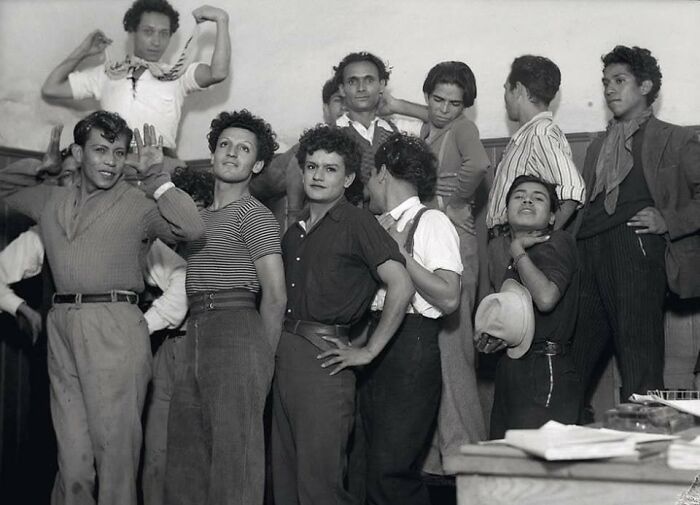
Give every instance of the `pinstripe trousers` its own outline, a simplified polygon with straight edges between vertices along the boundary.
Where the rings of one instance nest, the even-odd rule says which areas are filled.
[[[635,234],[634,230],[624,223],[592,237],[578,240],[581,270],[579,310],[571,357],[581,375],[583,387],[588,389],[593,372],[611,338],[622,379],[621,397],[623,401],[633,393],[645,393],[649,389],[663,388],[664,343],[663,308],[666,293],[665,260],[665,240],[661,235]]]

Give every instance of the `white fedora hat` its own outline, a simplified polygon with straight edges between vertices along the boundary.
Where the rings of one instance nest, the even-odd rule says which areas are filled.
[[[516,359],[522,357],[528,350],[532,343],[535,327],[535,322],[532,298],[528,289],[513,279],[507,279],[503,284],[500,292],[489,295],[482,300],[477,309],[475,319],[475,336],[484,333],[503,340],[507,345],[507,353],[510,358]]]

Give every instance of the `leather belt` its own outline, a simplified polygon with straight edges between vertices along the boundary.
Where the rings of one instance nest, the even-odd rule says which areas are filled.
[[[499,236],[505,235],[509,233],[510,229],[508,224],[500,224],[488,229],[488,240],[494,239]]]
[[[199,292],[189,296],[188,297],[189,310],[191,315],[197,315],[208,311],[219,310],[248,308],[252,309],[256,309],[256,296],[253,292],[242,289],[234,289],[232,290],[227,290],[207,292]]]
[[[322,350],[328,350],[338,348],[334,343],[326,341],[321,337],[329,337],[338,338],[346,344],[349,342],[350,325],[328,325],[311,321],[299,320],[286,318],[284,321],[284,330],[290,333],[303,337],[312,344]]]
[[[530,351],[535,354],[545,355],[552,356],[560,356],[565,354],[568,347],[561,344],[561,343],[549,341],[542,341],[533,343]]]
[[[125,302],[133,304],[137,304],[139,300],[139,295],[135,293],[123,291],[116,291],[114,290],[108,293],[92,294],[54,294],[51,301],[55,304],[69,304],[92,303],[104,303]]]

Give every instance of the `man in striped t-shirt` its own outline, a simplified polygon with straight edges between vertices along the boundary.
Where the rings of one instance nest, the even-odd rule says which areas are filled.
[[[513,181],[520,175],[534,175],[555,185],[560,207],[556,214],[555,227],[563,227],[577,207],[583,204],[585,197],[584,182],[572,159],[571,149],[563,132],[554,122],[548,106],[558,91],[561,79],[560,70],[554,62],[542,56],[524,55],[514,60],[504,86],[504,99],[508,118],[521,126],[510,140],[497,167],[493,184],[490,191],[486,223],[489,230],[489,278],[494,289],[499,290],[502,282],[502,274],[509,263],[506,195]]]
[[[268,165],[277,147],[270,125],[245,110],[239,112],[222,113],[212,121],[208,137],[215,180],[213,204],[201,212],[205,227],[204,238],[189,243],[183,253],[188,260],[186,286],[190,313],[187,332],[183,375],[175,385],[168,424],[168,456],[166,473],[165,502],[171,504],[215,503],[220,504],[263,503],[265,460],[263,428],[263,412],[274,369],[274,355],[280,335],[286,298],[278,224],[271,212],[249,193],[250,180]],[[261,296],[258,310],[255,301],[259,292]]]

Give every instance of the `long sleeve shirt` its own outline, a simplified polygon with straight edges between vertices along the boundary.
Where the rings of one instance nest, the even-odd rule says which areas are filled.
[[[185,290],[186,261],[158,239],[150,247],[146,260],[146,281],[150,284],[156,286],[162,291],[162,295],[155,300],[144,316],[147,322],[150,333],[167,328],[177,328],[185,318],[187,311],[187,298]],[[33,227],[20,235],[0,252],[0,310],[14,315],[24,300],[13,292],[9,285],[39,274],[43,266],[45,251],[37,228]]]
[[[104,293],[113,290],[144,291],[142,267],[150,243],[157,238],[169,242],[194,240],[203,234],[204,225],[193,201],[187,194],[173,187],[171,183],[162,184],[154,191],[146,189],[154,195],[155,202],[140,190],[121,180],[108,190],[98,190],[83,198],[79,184],[70,189],[40,184],[36,177],[38,162],[34,160],[20,160],[0,171],[0,195],[8,205],[27,215],[39,223],[41,236],[52,271],[58,293]]]

